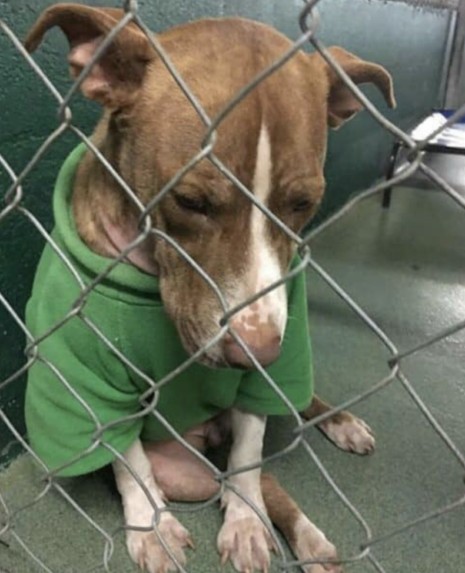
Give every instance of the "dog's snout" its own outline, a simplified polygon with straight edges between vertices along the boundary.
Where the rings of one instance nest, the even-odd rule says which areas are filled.
[[[246,345],[259,363],[263,366],[267,366],[276,360],[279,356],[281,348],[281,337],[275,328],[270,327],[259,332],[255,331],[248,331],[235,327],[235,331]],[[223,342],[224,354],[225,359],[228,364],[233,367],[244,368],[250,368],[254,366],[253,362],[242,348],[231,335],[226,335]]]

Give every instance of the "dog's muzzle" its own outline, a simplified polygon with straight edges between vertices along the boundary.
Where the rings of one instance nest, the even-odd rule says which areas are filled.
[[[248,330],[241,325],[237,325],[232,320],[231,327],[262,366],[267,366],[274,362],[279,356],[281,348],[281,335],[276,327],[267,324],[255,329]],[[223,339],[223,351],[226,362],[232,367],[245,368],[254,368],[254,363],[242,347],[231,334],[227,333]]]

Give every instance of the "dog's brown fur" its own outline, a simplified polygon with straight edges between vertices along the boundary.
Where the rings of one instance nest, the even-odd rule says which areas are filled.
[[[336,129],[363,107],[320,55],[300,52],[238,103],[219,125],[213,152],[248,189],[252,187],[260,127],[265,122],[273,145],[272,190],[268,207],[296,234],[316,211],[324,191],[323,169],[328,125]],[[93,142],[132,189],[142,205],[148,205],[177,172],[202,149],[206,126],[139,28],[132,23],[122,29],[81,84],[83,95],[104,105],[105,112],[93,136]],[[250,231],[247,221],[253,204],[205,158],[184,176],[181,181],[150,213],[153,228],[166,232],[224,289],[245,271]],[[163,33],[156,37],[209,117],[215,117],[239,90],[289,49],[293,44],[278,32],[262,24],[235,18],[194,22]],[[219,304],[210,287],[167,242],[151,237],[138,249],[147,269],[159,275],[162,298],[189,353],[195,352],[218,328],[215,312],[219,312]],[[90,151],[79,166],[73,193],[73,209],[78,232],[87,245],[96,252],[111,257],[116,254],[109,230],[116,228],[127,244],[137,236],[140,209]],[[123,16],[122,10],[65,4],[49,8],[32,27],[25,44],[28,51],[36,50],[48,28],[59,26],[68,38],[71,50],[69,58],[72,77],[76,78],[104,38]],[[297,524],[304,514],[273,478],[263,475],[262,489],[269,514],[299,556]],[[380,89],[390,107],[395,105],[391,78],[383,67],[360,59],[336,46],[329,51],[355,83],[372,82]],[[295,247],[273,223],[267,221],[267,239],[278,253],[282,273],[287,269]],[[303,416],[307,418],[327,411],[328,406],[316,398]],[[364,445],[341,443],[342,447],[365,453],[373,446],[369,439]],[[342,413],[332,420],[333,426],[356,421],[350,414]],[[318,534],[306,553],[318,554]],[[325,421],[321,428],[331,435],[331,421]],[[220,354],[210,361],[222,363]],[[324,570],[316,565],[311,573]]]
[[[293,231],[298,232],[316,210],[324,191],[323,165],[326,147],[327,125],[338,127],[362,107],[335,73],[318,54],[298,52],[290,61],[263,82],[235,107],[219,126],[214,153],[244,185],[251,188],[260,124],[266,123],[273,145],[272,193],[268,207]],[[206,129],[201,119],[140,30],[133,24],[121,31],[80,87],[85,95],[102,103],[106,111],[92,139],[103,154],[135,192],[142,203],[146,205],[201,148]],[[253,204],[207,160],[195,166],[151,213],[153,226],[167,233],[185,249],[220,287],[226,287],[244,272],[250,229],[247,223]],[[184,80],[210,117],[214,117],[238,91],[291,47],[291,41],[265,25],[239,19],[200,21],[174,28],[157,37]],[[178,253],[163,240],[148,240],[143,247],[145,257],[159,274],[162,298],[189,352],[194,352],[218,330],[214,309],[220,312],[218,300],[206,282]],[[104,229],[109,226],[123,230],[128,240],[136,236],[139,210],[93,154],[88,153],[79,170],[73,196],[73,205],[77,228],[84,241],[95,251],[112,257],[115,253]],[[86,61],[87,51],[95,51],[96,46],[122,16],[122,11],[73,5],[58,5],[45,12],[32,29],[26,41],[27,50],[35,49],[48,28],[58,24],[69,38],[71,74],[76,78]],[[391,78],[382,67],[359,59],[340,48],[332,48],[331,53],[355,82],[373,82],[379,87],[390,105],[394,105]],[[293,254],[293,243],[269,221],[267,227],[270,242],[278,252],[281,268],[284,273]],[[187,201],[207,204],[212,216],[206,217],[182,206]]]

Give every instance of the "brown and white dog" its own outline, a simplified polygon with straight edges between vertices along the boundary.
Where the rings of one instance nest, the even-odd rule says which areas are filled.
[[[320,55],[300,52],[237,104],[218,127],[214,153],[252,193],[296,234],[315,212],[324,192],[323,167],[328,126],[337,128],[363,108]],[[132,23],[121,30],[81,84],[83,95],[102,104],[105,111],[92,138],[95,144],[146,206],[179,169],[200,151],[206,127],[137,26]],[[169,234],[215,281],[232,307],[284,276],[294,251],[293,242],[258,210],[206,159],[197,164],[151,213],[153,226]],[[241,19],[208,19],[176,27],[156,37],[210,118],[215,116],[241,88],[289,49],[293,43],[276,31],[264,25]],[[193,354],[217,333],[222,310],[209,285],[165,242],[148,240],[130,256],[133,263],[159,276],[162,299],[188,352]],[[80,166],[74,186],[73,209],[78,232],[86,244],[97,253],[112,257],[137,236],[139,213],[98,160],[89,152]],[[177,443],[143,444],[137,440],[124,455],[159,507],[165,507],[165,500],[203,500],[219,491],[208,468]],[[336,558],[334,547],[271,476],[261,476],[258,469],[230,476],[231,483],[265,512],[285,536],[298,559]],[[69,62],[72,76],[76,78],[123,14],[121,10],[60,3],[44,12],[30,32],[25,45],[30,52],[36,49],[48,28],[59,26],[70,42]],[[268,530],[250,506],[229,490],[224,495],[225,519],[217,541],[223,561],[230,559],[238,572],[268,571],[272,542]],[[279,287],[233,316],[229,325],[242,337],[261,364],[266,365],[278,357],[287,318],[286,288]],[[233,470],[261,460],[266,418],[235,409],[229,414],[233,440],[228,469]],[[114,468],[128,526],[146,527],[152,524],[153,508],[146,495],[123,463],[116,460]],[[367,425],[348,413],[341,413],[319,426],[340,447],[360,453],[371,452],[375,442]],[[177,569],[153,532],[127,529],[127,545],[134,561],[152,573]],[[380,89],[389,105],[394,106],[391,77],[381,66],[364,61],[336,46],[330,53],[356,83],[372,82]],[[200,358],[208,365],[249,365],[248,357],[231,337],[226,336]],[[180,563],[185,564],[185,548],[192,543],[188,533],[172,514],[164,511],[158,528]],[[212,421],[184,436],[193,446],[203,450],[217,429]],[[315,397],[310,408],[302,416],[308,418],[327,410],[328,406]],[[306,566],[312,573],[341,571],[338,564]],[[251,319],[257,328],[246,328]]]

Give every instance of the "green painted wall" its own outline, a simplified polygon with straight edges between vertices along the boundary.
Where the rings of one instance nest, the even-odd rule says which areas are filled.
[[[438,103],[441,74],[449,21],[447,12],[419,11],[403,4],[372,0],[321,0],[320,5],[322,20],[320,37],[328,44],[339,44],[365,58],[374,60],[386,66],[394,76],[399,107],[388,115],[403,127],[408,126]],[[55,101],[19,55],[7,37],[0,32],[0,152],[15,170],[20,171],[49,132],[58,125]],[[371,184],[383,171],[390,146],[390,137],[365,113],[331,136],[327,164],[328,193],[322,211],[323,216],[345,201],[350,194]],[[259,19],[272,24],[291,37],[298,37],[297,15],[302,5],[301,0],[158,0],[140,0],[141,14],[155,32],[176,23],[205,16],[238,15]],[[14,213],[0,222],[0,291],[22,317],[33,275],[43,242],[38,233],[22,214]],[[75,142],[69,133],[54,144],[24,182],[24,205],[34,213],[48,230],[51,226],[50,198],[54,179],[62,161]],[[23,365],[23,333],[0,303],[0,383]],[[66,42],[58,31],[53,31],[35,58],[62,93],[70,83],[67,77]],[[47,0],[0,0],[0,16],[21,38],[43,8],[54,3]],[[0,407],[14,422],[19,431],[23,432],[22,403],[24,388],[24,376],[0,390]],[[97,107],[77,97],[72,105],[75,122],[89,133],[98,113]],[[0,423],[0,462],[15,451],[11,433]],[[5,171],[0,168],[0,202],[9,184]],[[86,2],[93,5],[120,5],[117,1],[100,0]],[[379,96],[372,90],[374,101],[385,109]]]

